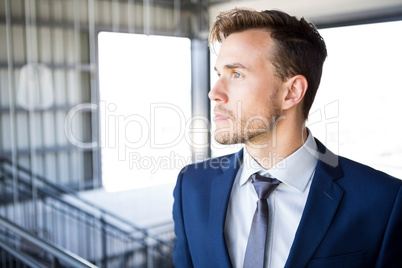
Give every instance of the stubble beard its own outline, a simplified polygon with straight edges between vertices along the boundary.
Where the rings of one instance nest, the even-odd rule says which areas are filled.
[[[272,101],[271,104],[272,105],[270,111],[267,116],[257,115],[243,120],[240,114],[240,118],[235,116],[233,112],[226,110],[225,115],[229,117],[228,122],[229,126],[225,128],[220,128],[215,131],[214,136],[215,140],[219,143],[225,145],[244,143],[252,142],[256,140],[261,136],[267,133],[272,131],[276,126],[281,116],[280,114],[280,110],[276,102]]]
[[[273,130],[277,124],[279,120],[280,116],[279,114],[274,114],[269,118],[265,118],[264,122],[271,122],[269,123],[264,123],[260,116],[256,119],[251,118],[244,122],[235,122],[229,123],[236,129],[232,129],[229,131],[224,131],[216,130],[214,137],[217,142],[224,145],[236,144],[243,143],[252,142],[262,135]],[[255,122],[250,122],[250,120],[253,121]]]

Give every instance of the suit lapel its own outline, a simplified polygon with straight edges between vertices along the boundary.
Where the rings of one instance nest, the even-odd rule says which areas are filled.
[[[231,267],[231,263],[226,244],[224,234],[224,230],[227,208],[232,186],[238,170],[241,164],[243,155],[243,149],[230,157],[229,161],[221,161],[222,165],[221,166],[222,174],[219,176],[214,178],[211,188],[211,197],[209,215],[209,233],[211,236],[211,242],[214,248],[212,252],[215,252],[217,261],[224,267]]]
[[[338,165],[337,156],[328,150],[317,140],[318,148],[320,152],[319,158],[307,201],[300,223],[295,236],[285,268],[302,267],[306,267],[309,261],[312,257],[326,233],[332,221],[343,195],[343,190],[333,181],[343,175],[342,168]]]

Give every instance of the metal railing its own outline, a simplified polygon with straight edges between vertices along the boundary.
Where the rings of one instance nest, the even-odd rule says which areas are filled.
[[[101,267],[173,267],[171,258],[174,236],[172,223],[147,229],[139,228],[132,223],[82,198],[74,191],[66,187],[60,186],[50,182],[43,177],[33,174],[26,168],[13,164],[7,159],[0,159],[0,193],[1,199],[0,214],[25,229],[30,231],[49,243],[67,249],[73,253]]]
[[[8,256],[2,263],[2,267],[7,267],[6,263],[8,262],[9,266],[13,267],[18,265],[9,265],[19,261],[27,266],[36,267],[65,267],[88,268],[96,268],[96,266],[84,259],[72,253],[54,246],[43,240],[29,233],[20,227],[8,220],[0,216],[0,247],[15,258]],[[36,248],[35,249],[36,254],[32,254],[32,252],[27,252],[24,247],[25,243],[29,243]]]

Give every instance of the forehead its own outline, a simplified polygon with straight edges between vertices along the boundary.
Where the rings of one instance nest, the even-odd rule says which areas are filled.
[[[227,64],[240,63],[251,69],[254,65],[265,64],[272,54],[273,52],[273,42],[268,31],[260,29],[255,29],[230,34],[222,43],[216,63],[216,67],[218,69]]]

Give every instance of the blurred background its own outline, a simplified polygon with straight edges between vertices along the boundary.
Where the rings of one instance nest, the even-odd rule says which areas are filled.
[[[175,239],[171,214],[173,201],[172,192],[178,172],[187,164],[239,150],[243,145],[227,146],[218,145],[211,138],[211,112],[214,105],[206,96],[217,77],[213,69],[216,55],[209,51],[207,41],[209,26],[219,12],[236,7],[248,7],[258,10],[279,9],[315,23],[327,44],[328,53],[321,84],[307,123],[313,134],[333,151],[402,179],[402,82],[402,0],[297,0],[244,0],[238,1],[214,0],[0,0],[0,267],[173,267],[171,255]]]

